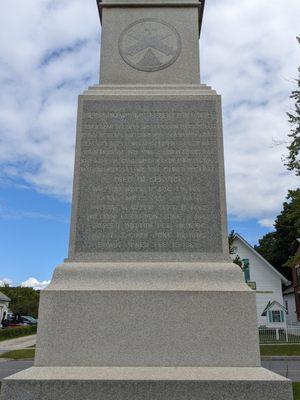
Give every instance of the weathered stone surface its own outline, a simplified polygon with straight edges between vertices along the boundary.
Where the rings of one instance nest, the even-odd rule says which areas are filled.
[[[104,8],[103,15],[101,50],[100,79],[102,84],[186,84],[199,83],[199,45],[198,38],[199,34],[198,23],[198,0],[192,0],[184,7],[178,3],[166,8],[158,5],[164,1],[157,2],[158,6],[150,7],[136,7]]]
[[[93,400],[97,399],[114,400],[199,400],[255,400],[285,400],[292,399],[292,387],[288,380],[262,368],[140,368],[41,368],[35,367],[15,375],[9,380],[9,386],[4,380],[3,389],[4,400],[66,400]]]
[[[220,117],[221,113],[219,96],[206,89],[198,89],[198,96],[160,99],[158,92],[141,96],[142,92],[124,100],[111,89],[110,98],[100,88],[96,96],[92,90],[81,97],[79,104],[79,121],[77,141],[77,154],[73,202],[72,232],[70,246],[70,259],[104,258],[104,253],[120,253],[120,259],[124,261],[124,253],[151,253],[166,253],[167,260],[171,252],[176,260],[179,253],[197,253],[198,259],[225,260],[227,251],[225,225],[223,153]]]
[[[201,292],[210,291],[222,293],[223,292],[249,292],[249,287],[244,282],[243,275],[239,266],[230,262],[207,262],[203,263],[195,262],[153,262],[147,261],[131,262],[114,262],[67,262],[60,265],[55,269],[50,286],[47,287],[46,291],[74,291],[78,290],[101,291],[188,291]]]
[[[203,366],[259,366],[260,364],[255,308],[255,294],[250,290],[232,291],[211,291],[208,287],[206,291],[170,290],[123,290],[121,285],[119,290],[51,290],[43,293],[41,300],[42,319],[39,324],[35,365],[42,366]],[[247,319],[243,316],[241,310],[247,310]],[[60,312],[62,303],[64,312]]]

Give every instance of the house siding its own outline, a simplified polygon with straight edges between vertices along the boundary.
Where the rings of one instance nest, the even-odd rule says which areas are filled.
[[[282,291],[282,286],[281,277],[274,271],[252,250],[247,246],[237,237],[236,237],[232,245],[236,248],[236,254],[238,254],[241,259],[249,259],[250,269],[250,281],[256,283],[256,299],[257,315],[258,325],[267,325],[266,317],[261,315],[269,302],[276,301],[282,305],[284,305]],[[233,258],[236,256],[232,254]]]
[[[5,312],[7,316],[9,303],[5,301],[0,301],[0,327],[2,326],[1,324],[4,314]]]
[[[291,294],[285,294],[284,297],[284,305],[285,307],[287,302],[287,307],[288,311],[286,315],[287,324],[290,325],[296,324],[297,322],[296,306],[295,301],[295,297],[294,293],[289,293]]]

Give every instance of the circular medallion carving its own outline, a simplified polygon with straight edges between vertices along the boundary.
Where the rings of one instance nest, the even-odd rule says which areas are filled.
[[[179,55],[181,50],[181,39],[176,29],[167,23],[156,19],[152,19],[141,19],[129,25],[121,34],[119,40],[119,53],[125,62],[132,67],[138,70],[151,72],[161,70],[168,67],[175,62]]]

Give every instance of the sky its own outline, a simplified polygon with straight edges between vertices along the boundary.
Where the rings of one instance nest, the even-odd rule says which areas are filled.
[[[97,84],[99,79],[100,27],[95,0],[2,0],[0,19],[0,275],[0,285],[5,283],[43,288],[49,283],[53,270],[67,255],[73,171],[77,102],[77,96],[90,85]],[[298,182],[294,174],[287,172],[282,162],[288,139],[289,126],[286,113],[294,108],[289,96],[296,86],[297,68],[300,63],[300,48],[295,37],[300,34],[300,0],[207,0],[200,45],[201,81],[211,86],[222,95],[228,218],[230,230],[235,229],[252,244],[273,228],[274,219],[279,212],[288,190],[297,187]]]

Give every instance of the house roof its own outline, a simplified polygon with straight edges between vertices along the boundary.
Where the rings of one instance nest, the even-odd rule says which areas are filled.
[[[283,290],[283,295],[293,294],[294,292],[295,291],[293,286],[291,286],[288,288],[284,291]]]
[[[234,238],[234,239],[237,238],[247,247],[262,261],[263,261],[266,266],[269,267],[272,271],[278,275],[283,283],[288,286],[291,282],[287,279],[278,271],[260,254],[240,235],[237,233],[235,233]]]
[[[267,311],[275,305],[276,305],[283,309],[282,310],[286,312],[286,308],[278,302],[276,301],[272,301],[274,302],[269,302],[261,315],[261,316],[265,316],[267,315]]]
[[[7,296],[1,292],[0,293],[0,301],[3,301],[8,302],[12,300]]]

